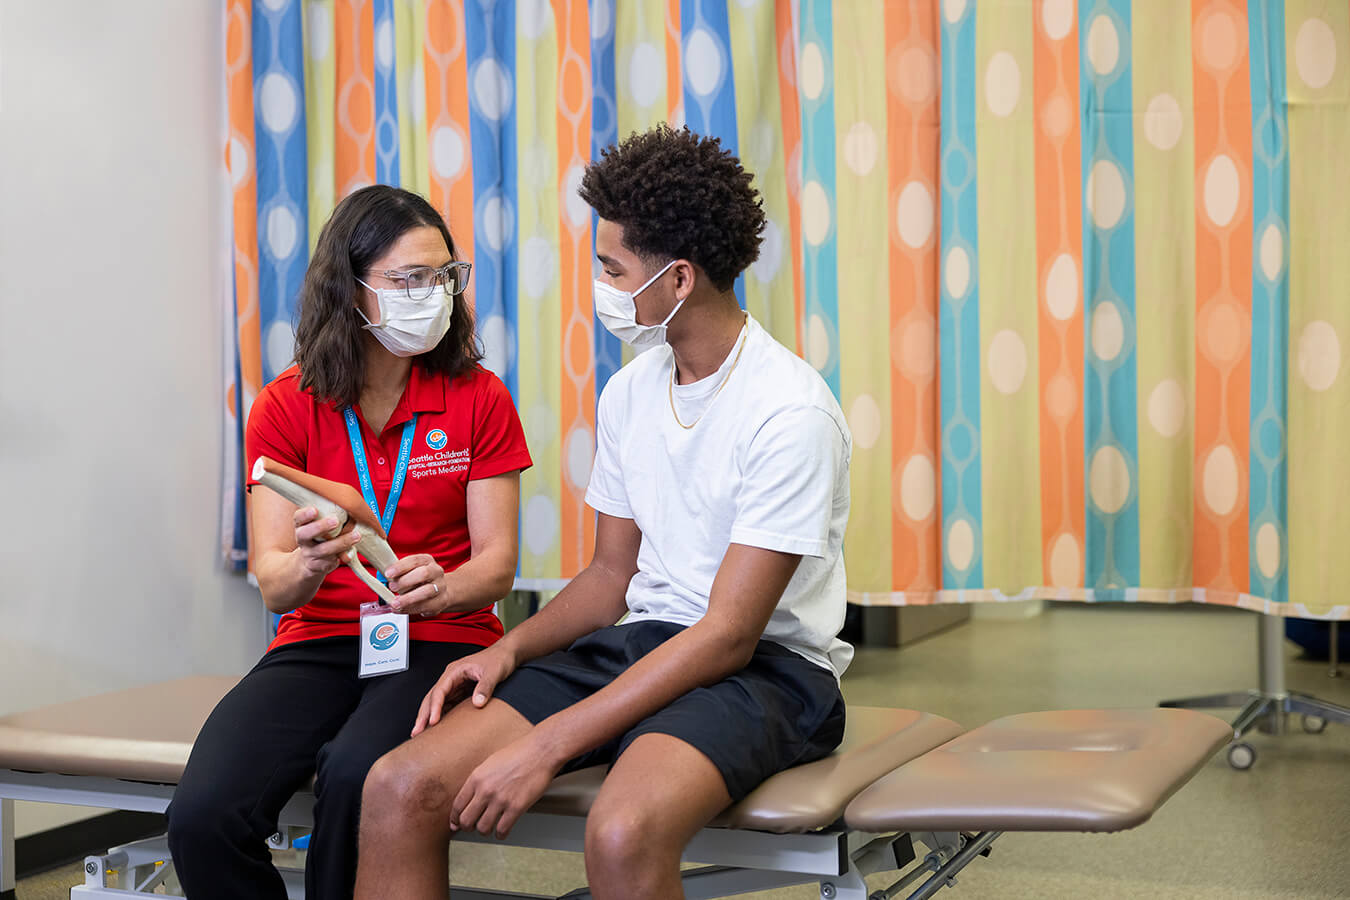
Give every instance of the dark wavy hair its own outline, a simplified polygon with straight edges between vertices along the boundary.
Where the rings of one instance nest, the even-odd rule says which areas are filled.
[[[737,276],[757,259],[765,221],[760,194],[751,184],[752,178],[734,155],[722,148],[718,137],[701,137],[687,128],[677,131],[663,124],[645,132],[632,134],[616,146],[604,150],[601,159],[590,164],[584,172],[579,194],[602,217],[623,227],[623,244],[645,260],[660,264],[679,257],[699,265],[719,290],[730,290]]]
[[[366,343],[357,306],[363,288],[355,279],[368,280],[369,267],[409,230],[426,226],[438,228],[453,259],[458,257],[454,241],[444,221],[422,196],[383,184],[357,190],[339,203],[321,231],[299,294],[299,319],[296,331],[296,359],[300,369],[300,388],[340,407],[357,403],[364,383]],[[475,341],[473,315],[461,297],[453,299],[450,329],[434,349],[413,358],[414,364],[452,378],[472,368],[482,358]]]

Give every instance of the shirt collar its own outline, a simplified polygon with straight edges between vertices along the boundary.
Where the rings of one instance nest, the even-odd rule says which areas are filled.
[[[410,412],[419,413],[444,412],[446,408],[445,393],[445,377],[439,373],[430,372],[415,362],[412,367],[407,388],[400,405],[407,404]]]

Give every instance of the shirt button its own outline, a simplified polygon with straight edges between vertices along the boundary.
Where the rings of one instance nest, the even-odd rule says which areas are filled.
[[[383,457],[379,457],[377,460],[377,464],[382,466],[386,464],[386,459]]]

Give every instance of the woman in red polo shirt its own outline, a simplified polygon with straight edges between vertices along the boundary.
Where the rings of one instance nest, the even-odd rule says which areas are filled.
[[[260,662],[216,707],[197,739],[169,811],[169,842],[184,891],[190,898],[285,898],[286,890],[265,846],[285,802],[314,775],[315,822],[306,869],[307,897],[350,897],[355,878],[359,805],[365,774],[376,759],[408,737],[422,698],[450,662],[494,642],[503,631],[490,606],[509,591],[516,567],[519,472],[532,464],[512,400],[501,380],[478,365],[472,315],[462,296],[469,274],[442,219],[422,197],[396,188],[373,185],[341,201],[321,233],[300,293],[296,364],[263,389],[251,408],[245,442],[249,467],[260,456],[359,488],[382,522],[400,562],[384,574],[397,598],[394,611],[408,615],[409,657],[406,671],[360,678],[360,605],[376,598],[339,559],[355,542],[352,534],[325,539],[336,523],[264,489],[252,492],[250,512],[255,571],[267,608],[281,615],[276,638]]]

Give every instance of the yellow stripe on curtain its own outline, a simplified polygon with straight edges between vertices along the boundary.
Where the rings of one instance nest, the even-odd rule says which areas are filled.
[[[305,114],[308,167],[308,235],[311,254],[322,228],[337,203],[335,160],[336,104],[336,70],[334,0],[310,0],[304,17],[305,31]]]
[[[1350,531],[1350,504],[1345,487],[1350,430],[1350,289],[1350,204],[1345,197],[1350,171],[1350,4],[1288,0],[1286,7],[1287,72],[1290,166],[1289,303],[1289,551],[1290,599],[1305,604],[1311,612],[1326,612],[1335,604],[1345,605],[1346,584],[1350,584],[1350,555],[1345,548]]]
[[[1038,379],[1034,362],[1039,356],[1037,310],[1034,99],[1033,84],[1033,20],[1023,5],[995,4],[978,16],[976,30],[976,175],[978,186],[978,273],[980,297],[981,374],[980,383],[985,585],[1014,596],[1029,585],[1044,583],[1040,547],[1040,487],[1033,479],[1006,477],[1009,472],[1036,470],[1040,456],[1037,422],[1039,412]],[[950,279],[962,277],[948,261],[942,277]]]
[[[557,93],[557,37],[551,9],[544,3],[533,7],[539,18],[528,25],[518,21],[516,35],[517,83],[531,86],[515,92],[518,157],[519,314],[517,366],[518,388],[517,404],[534,464],[521,475],[522,520],[521,575],[525,578],[557,577],[561,563],[558,529],[561,510],[561,438],[559,430],[561,351],[561,293],[559,281],[559,216],[556,101]]]
[[[1184,4],[1141,4],[1133,10],[1135,34],[1149,35],[1150,63],[1133,68],[1133,92],[1144,113],[1134,141],[1136,192],[1136,238],[1139,332],[1150,337],[1139,342],[1139,397],[1140,519],[1150,525],[1140,530],[1141,585],[1164,589],[1191,583],[1194,395],[1195,215],[1193,102],[1192,97],[1192,34],[1189,8]]]
[[[400,185],[425,197],[429,194],[430,182],[426,120],[426,91],[423,47],[426,39],[426,9],[421,0],[394,0],[395,37],[400,166]]]
[[[850,470],[852,496],[859,499],[845,538],[849,549],[850,585],[859,590],[885,590],[891,575],[891,522],[888,505],[864,500],[890,479],[891,459],[889,293],[889,274],[886,265],[868,264],[863,260],[886,260],[888,252],[886,165],[882,151],[887,140],[885,82],[858,61],[885,59],[884,9],[882,0],[864,0],[835,8],[833,71],[836,165],[840,371],[841,402],[853,434],[853,453]]]
[[[786,164],[782,136],[782,109],[777,85],[779,61],[773,4],[761,3],[747,7],[734,2],[726,7],[730,26],[741,159],[754,176],[754,186],[761,192],[767,221],[759,256],[745,277],[746,309],[781,343],[795,350],[798,326],[795,320],[788,209]]]

